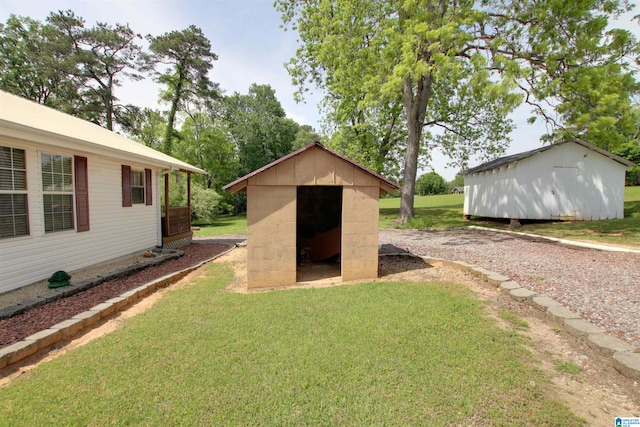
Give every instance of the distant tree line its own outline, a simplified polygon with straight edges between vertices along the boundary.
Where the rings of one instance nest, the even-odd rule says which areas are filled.
[[[489,161],[505,152],[514,123],[507,116],[520,104],[531,106],[532,121],[543,120],[550,129],[547,142],[579,137],[638,163],[640,159],[640,84],[636,76],[640,47],[633,31],[608,28],[609,19],[631,9],[631,4],[623,0],[569,2],[517,0],[450,1],[328,0],[276,0],[275,5],[285,25],[298,33],[302,45],[287,66],[300,99],[316,86],[325,91],[323,136],[314,129],[287,118],[272,86],[252,84],[246,94],[229,94],[209,77],[217,57],[202,30],[194,26],[144,38],[127,25],[99,23],[90,26],[72,11],[54,11],[43,21],[12,15],[0,27],[0,88],[125,134],[141,142],[206,170],[208,175],[195,178],[202,189],[217,192],[219,211],[242,209],[242,200],[224,193],[221,186],[316,139],[371,169],[402,182],[399,223],[413,217],[413,197],[418,191],[418,170],[429,167],[433,150],[439,150],[449,157],[450,165],[464,170],[472,157]],[[117,96],[123,82],[152,78],[161,86],[158,109],[122,104]],[[628,174],[628,183],[640,183],[640,168]],[[203,205],[212,205],[211,196]]]
[[[146,35],[148,49],[142,47],[144,39],[127,25],[99,23],[89,27],[83,19],[70,10],[53,12],[43,22],[26,17],[10,16],[4,24],[0,24],[0,89],[10,92],[122,133],[153,148],[186,161],[207,171],[207,175],[194,177],[199,187],[193,194],[196,216],[210,219],[212,214],[243,208],[242,202],[222,190],[223,185],[321,137],[311,126],[299,124],[287,117],[271,86],[252,84],[246,94],[234,93],[226,96],[221,86],[210,79],[210,71],[218,58],[201,29],[194,26],[156,36]],[[144,108],[119,102],[118,93],[124,81],[138,81],[151,78],[160,85],[158,108]],[[181,203],[182,194],[171,195],[172,203]]]

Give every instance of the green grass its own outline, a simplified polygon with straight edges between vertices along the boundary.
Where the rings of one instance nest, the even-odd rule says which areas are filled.
[[[230,265],[209,264],[206,276],[187,288],[168,293],[153,309],[127,321],[120,330],[31,370],[0,391],[0,425],[270,425],[274,426],[419,425],[536,425],[573,426],[585,423],[554,398],[551,382],[543,377],[518,333],[499,329],[468,289],[456,284],[370,283],[321,289],[307,289],[251,294],[224,293],[223,288],[232,279]]]
[[[640,186],[625,187],[624,219],[614,220],[588,221],[565,222],[559,221],[549,221],[525,222],[523,227],[517,230],[518,231],[574,240],[589,241],[624,245],[636,247],[640,247]],[[479,220],[479,225],[495,228],[508,228],[506,222]],[[470,223],[476,223],[475,219]]]
[[[235,234],[247,234],[247,227],[246,212],[235,216],[231,215],[226,215],[218,217],[214,223],[206,224],[198,224],[200,229],[193,234],[199,237],[205,237],[226,235]]]
[[[640,186],[625,188],[624,219],[614,220],[572,222],[550,221],[523,221],[523,227],[516,231],[579,240],[618,244],[640,247]],[[417,196],[414,203],[415,218],[400,227],[408,229],[444,229],[476,225],[500,229],[509,229],[508,221],[483,218],[474,218],[470,221],[464,221],[462,216],[464,196],[456,194],[451,195]],[[246,214],[237,216],[222,216],[213,224],[201,226],[201,230],[194,234],[201,237],[229,234],[246,234]],[[393,228],[398,217],[400,198],[385,198],[380,200],[380,228]]]
[[[450,194],[446,195],[420,196],[414,197],[414,209],[415,217],[401,228],[414,229],[449,228],[466,226],[470,224],[464,221],[462,213],[463,209],[464,195],[460,194]],[[380,228],[391,228],[395,227],[395,223],[399,212],[400,198],[386,198],[380,200]]]
[[[555,364],[556,368],[557,371],[563,373],[568,373],[574,375],[580,373],[581,369],[579,366],[572,362],[569,361],[565,362],[557,359],[552,362]]]
[[[514,329],[519,330],[525,330],[529,329],[529,323],[519,318],[515,315],[507,311],[501,311],[499,314],[502,319],[503,319],[513,326]]]

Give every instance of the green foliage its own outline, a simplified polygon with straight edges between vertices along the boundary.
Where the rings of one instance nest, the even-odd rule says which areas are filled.
[[[237,93],[225,98],[225,119],[230,133],[238,149],[239,172],[237,176],[242,176],[271,162],[291,152],[299,129],[298,124],[287,118],[282,106],[275,96],[275,92],[270,85],[258,85],[254,83],[250,86],[247,96]]]
[[[209,223],[213,222],[218,215],[223,211],[228,209],[220,205],[221,200],[221,196],[211,189],[203,188],[199,186],[194,186],[191,193],[192,201],[191,208],[192,206],[192,218],[196,220],[203,221]]]
[[[259,425],[271,426],[408,425],[481,425],[537,425],[576,426],[583,422],[558,400],[552,387],[517,334],[497,328],[494,321],[483,313],[483,305],[463,286],[446,283],[367,283],[321,289],[305,289],[247,294],[230,293],[224,289],[232,280],[231,265],[212,263],[206,267],[206,276],[186,288],[167,293],[150,311],[129,320],[113,333],[31,370],[0,390],[3,423],[10,425]]]
[[[315,130],[312,126],[308,125],[301,125],[298,129],[293,144],[292,149],[295,150],[302,148],[314,142],[321,142],[322,138]]]
[[[153,70],[162,65],[169,65],[165,70],[155,71],[158,82],[165,85],[166,89],[162,94],[161,98],[170,104],[167,125],[163,142],[162,151],[168,154],[172,154],[175,135],[174,125],[176,114],[184,109],[184,103],[195,98],[209,99],[215,97],[218,91],[218,86],[209,80],[208,73],[212,66],[212,62],[218,59],[217,55],[211,51],[211,44],[198,27],[192,25],[181,31],[172,31],[156,37],[148,36],[150,55],[146,57],[146,69]]]
[[[637,165],[631,168],[626,173],[626,185],[640,185],[640,141],[630,141],[622,144],[612,151],[613,153],[633,162]],[[640,132],[640,127],[638,127],[638,128]]]
[[[447,193],[447,187],[443,177],[435,172],[429,172],[419,177],[416,183],[416,193],[421,196],[443,194]]]
[[[451,181],[447,183],[447,192],[451,192],[455,187],[464,187],[464,178],[461,174],[456,174],[455,178]]]
[[[78,82],[69,72],[72,65],[69,59],[72,54],[72,46],[67,43],[59,32],[51,26],[30,18],[11,15],[4,24],[0,24],[0,89],[66,112],[72,112],[72,106],[77,100]]]
[[[419,158],[424,164],[433,149],[438,148],[450,157],[455,165],[463,168],[472,154],[487,160],[501,154],[507,146],[512,124],[505,116],[524,100],[532,106],[535,113],[550,119],[544,106],[578,89],[566,83],[577,77],[582,67],[596,67],[610,63],[620,64],[636,53],[635,39],[629,31],[616,30],[605,33],[608,16],[625,10],[631,6],[622,0],[572,2],[515,0],[507,1],[494,0],[461,2],[421,0],[400,2],[383,1],[277,0],[276,7],[282,14],[283,22],[298,31],[302,44],[288,68],[301,97],[309,89],[308,84],[315,84],[326,92],[325,106],[330,111],[329,118],[338,129],[331,142],[343,152],[361,154],[358,160],[378,171],[387,169],[388,163],[401,159],[400,169],[403,173],[402,201],[398,219],[402,223],[414,215],[413,199]]]

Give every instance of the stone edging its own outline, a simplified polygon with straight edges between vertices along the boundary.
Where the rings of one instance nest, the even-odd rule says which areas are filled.
[[[215,259],[228,253],[237,246],[233,246],[213,257],[180,271],[169,274],[128,291],[117,297],[112,298],[68,319],[25,338],[21,341],[0,349],[0,369],[10,366],[40,351],[48,351],[59,342],[71,339],[82,332],[86,332],[97,323],[110,317],[120,312],[161,288],[171,285],[203,265]],[[181,252],[180,257],[185,252],[175,250],[171,252]],[[113,276],[110,280],[119,276]],[[98,284],[106,281],[102,280]]]
[[[640,354],[636,347],[620,339],[607,334],[605,330],[581,318],[579,314],[565,307],[560,303],[552,299],[521,287],[518,283],[502,275],[471,264],[436,258],[418,256],[408,253],[388,253],[381,256],[405,256],[418,257],[430,264],[438,263],[473,275],[495,286],[515,300],[529,302],[536,308],[545,312],[548,318],[560,325],[571,335],[585,341],[590,347],[607,356],[613,358],[614,366],[618,372],[631,379],[640,379]]]
[[[431,264],[437,263],[469,273],[497,287],[518,301],[529,301],[537,308],[546,312],[548,317],[565,328],[569,334],[585,340],[589,346],[609,357],[613,358],[615,368],[626,377],[640,380],[640,355],[634,346],[624,341],[606,334],[604,330],[584,320],[576,313],[552,299],[520,287],[518,283],[502,275],[471,264],[427,257],[418,257]],[[0,349],[0,369],[16,363],[40,351],[48,350],[59,341],[68,340],[81,332],[89,329],[99,321],[110,317],[159,289],[174,283],[192,271],[213,260],[228,253],[237,246],[234,246],[225,251],[186,269],[167,275],[124,293],[118,297],[113,298],[71,318],[30,336],[21,341]],[[409,253],[388,253],[380,256],[417,256]]]
[[[184,250],[161,250],[160,256],[155,257],[140,263],[132,265],[128,267],[112,271],[106,274],[97,276],[97,277],[50,290],[44,294],[28,299],[17,304],[0,309],[0,320],[7,319],[23,313],[29,310],[84,291],[108,281],[128,276],[146,268],[155,266],[170,260],[177,259],[184,255]]]

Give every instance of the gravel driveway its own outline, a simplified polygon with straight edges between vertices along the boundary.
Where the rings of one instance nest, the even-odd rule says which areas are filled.
[[[569,246],[541,239],[535,239],[494,232],[473,230],[427,231],[405,230],[380,230],[380,244],[390,244],[417,255],[465,262],[477,265],[509,277],[523,287],[552,298],[578,313],[584,318],[640,348],[640,253],[612,252]]]

